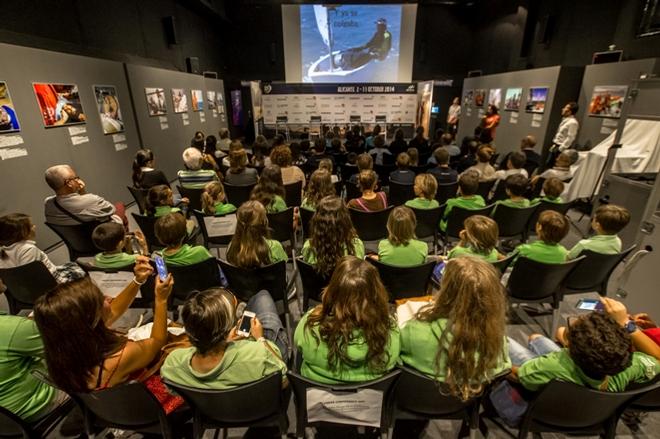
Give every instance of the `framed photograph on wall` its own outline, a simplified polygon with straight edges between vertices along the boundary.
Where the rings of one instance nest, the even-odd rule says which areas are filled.
[[[73,84],[33,83],[33,87],[41,113],[44,124],[46,128],[68,125],[82,124],[86,123],[86,117],[80,100],[79,91],[77,85]]]
[[[191,90],[192,107],[193,111],[197,112],[203,110],[204,106],[204,99],[202,90]]]
[[[145,95],[146,97],[149,116],[158,116],[167,114],[167,108],[165,99],[164,88],[145,88]]]
[[[624,102],[627,94],[628,86],[595,86],[590,101],[588,113],[590,117],[620,118]]]
[[[549,88],[547,87],[530,87],[528,94],[528,97],[525,108],[527,113],[544,113],[546,101],[548,96]]]
[[[207,101],[207,107],[209,110],[213,110],[217,108],[216,101],[216,92],[214,91],[207,91],[206,94],[207,98],[206,103]]]
[[[124,124],[117,95],[116,86],[106,86],[94,85],[93,87],[97,103],[97,107],[100,117],[103,131],[105,135],[119,133],[124,131]]]
[[[484,89],[475,89],[474,92],[474,105],[478,107],[483,107],[484,104],[486,99],[486,90]]]
[[[188,107],[187,96],[185,89],[173,88],[171,92],[173,104],[173,109],[174,113],[183,113],[188,111]]]
[[[225,110],[225,108],[223,96],[222,92],[218,91],[216,93],[216,106],[219,114],[224,114]]]
[[[20,126],[13,103],[10,96],[7,84],[5,81],[0,81],[0,134],[20,131]]]
[[[463,101],[462,105],[465,107],[469,107],[472,105],[473,101],[473,94],[474,94],[473,90],[469,89],[470,90],[466,90],[463,97]]]
[[[488,101],[488,105],[492,105],[500,109],[501,99],[502,101],[502,89],[498,88],[499,89],[490,89],[489,92]]]
[[[506,92],[505,98],[505,102],[504,106],[506,111],[519,111],[520,109],[522,98],[522,88],[509,88]]]

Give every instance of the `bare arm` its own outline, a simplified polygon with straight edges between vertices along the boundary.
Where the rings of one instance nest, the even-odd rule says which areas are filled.
[[[660,360],[660,347],[656,343],[640,330],[639,329],[630,334],[633,344],[636,350],[644,353]],[[631,319],[624,304],[613,299],[604,297],[600,299],[604,306],[605,312],[613,318],[618,323],[623,326]]]
[[[141,256],[137,256],[134,270],[135,280],[130,282],[118,296],[111,302],[111,312],[110,316],[106,321],[106,325],[110,326],[118,319],[119,319],[132,303],[139,290],[140,285],[135,282],[144,283],[154,270],[148,262],[148,258]]]

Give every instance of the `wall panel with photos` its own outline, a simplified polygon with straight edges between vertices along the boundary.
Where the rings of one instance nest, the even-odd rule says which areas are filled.
[[[561,118],[560,109],[567,101],[577,99],[583,69],[576,67],[565,67],[556,66],[544,68],[511,72],[464,79],[461,103],[461,115],[457,137],[459,141],[466,136],[472,136],[485,113],[490,102],[498,106],[501,119],[496,131],[495,145],[502,156],[511,151],[517,150],[523,137],[531,134],[537,138],[537,151],[540,152],[549,146]]]

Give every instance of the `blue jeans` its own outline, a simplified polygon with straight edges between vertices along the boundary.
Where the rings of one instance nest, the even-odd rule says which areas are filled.
[[[561,350],[561,348],[552,340],[544,336],[541,336],[529,341],[527,348],[508,336],[509,354],[511,361],[514,366],[520,366],[526,361],[549,353]]]
[[[286,362],[288,358],[288,349],[289,343],[286,331],[278,314],[276,306],[272,297],[268,291],[263,290],[250,298],[245,309],[255,313],[257,318],[261,323],[264,331],[264,338],[276,344],[282,355],[282,359]]]

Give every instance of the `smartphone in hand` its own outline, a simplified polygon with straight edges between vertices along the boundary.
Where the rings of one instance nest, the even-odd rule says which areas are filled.
[[[241,336],[248,337],[250,334],[252,319],[255,318],[255,313],[248,311],[244,311],[240,325],[236,333]]]
[[[156,256],[155,257],[155,261],[158,274],[160,278],[163,282],[167,279],[168,273],[166,265],[162,257],[158,255]]]

